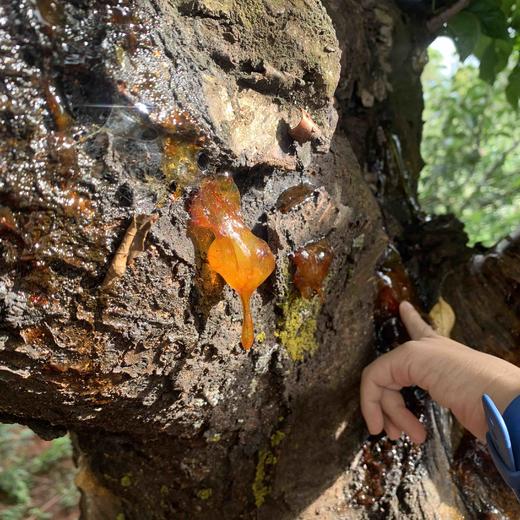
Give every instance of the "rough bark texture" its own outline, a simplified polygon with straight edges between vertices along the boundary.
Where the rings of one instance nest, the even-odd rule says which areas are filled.
[[[446,413],[420,398],[431,438],[421,451],[403,441],[366,443],[358,406],[358,385],[362,367],[375,355],[373,319],[376,270],[389,240],[396,241],[426,310],[442,294],[458,315],[455,338],[515,360],[519,331],[519,239],[510,239],[491,251],[469,251],[457,222],[448,218],[423,221],[414,198],[422,161],[419,152],[422,100],[419,78],[425,57],[427,12],[410,12],[390,1],[171,0],[136,0],[129,2],[3,0],[0,6],[0,394],[1,419],[27,424],[47,439],[71,431],[75,444],[84,519],[257,518],[516,518],[520,511],[496,476],[483,449],[461,433]],[[220,283],[209,289],[203,275],[204,261],[187,233],[189,199],[202,175],[230,170],[241,192],[244,218],[257,235],[267,240],[277,259],[276,271],[252,298],[257,340],[249,353],[239,347],[241,312],[238,296]],[[292,286],[289,254],[307,242],[325,237],[335,253],[321,298],[302,300]],[[137,256],[108,283],[102,283],[135,215],[157,215],[129,247]],[[298,122],[304,107],[320,128],[318,139],[299,145],[291,141],[287,130]],[[310,186],[299,198],[289,188],[303,184]]]

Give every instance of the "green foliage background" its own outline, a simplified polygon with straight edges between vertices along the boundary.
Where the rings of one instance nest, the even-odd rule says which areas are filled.
[[[18,425],[0,424],[0,520],[52,520],[56,518],[41,501],[50,498],[62,514],[59,518],[65,518],[67,511],[75,512],[80,495],[74,483],[75,472],[71,468],[72,447],[68,436],[59,438],[41,447],[39,438],[30,429]],[[38,498],[34,496],[38,487],[40,489]]]
[[[499,73],[509,66],[507,80],[503,80],[506,97],[511,106],[517,109],[520,98],[520,0],[472,0],[466,8],[450,19],[444,30],[444,34],[452,38],[462,61],[472,54],[479,60],[479,75],[481,79],[493,85]]]
[[[517,66],[511,58],[508,66],[497,75],[496,81],[492,85],[479,79],[479,61],[472,57],[463,64],[459,64],[454,72],[445,70],[442,64],[442,57],[437,50],[429,50],[430,61],[423,74],[425,102],[422,154],[427,164],[421,174],[419,189],[421,205],[429,213],[453,213],[464,222],[471,243],[481,242],[488,247],[520,225],[520,141],[519,114],[512,107],[506,96],[506,90],[511,72]]]
[[[462,63],[452,71],[443,70],[441,55],[430,48],[429,55],[430,61],[423,74],[425,104],[422,154],[427,164],[422,173],[419,188],[422,206],[429,213],[453,213],[464,223],[472,245],[478,241],[489,247],[520,225],[520,135],[518,106],[520,99],[520,0],[472,0],[466,8],[451,18],[441,33],[452,38]]]

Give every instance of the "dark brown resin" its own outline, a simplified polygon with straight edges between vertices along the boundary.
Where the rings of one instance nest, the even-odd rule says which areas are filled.
[[[323,239],[317,242],[310,243],[299,249],[292,255],[292,261],[295,267],[295,271],[293,279],[294,284],[299,291],[302,297],[309,299],[317,294],[322,295],[322,287],[333,259],[333,251],[326,240]]]

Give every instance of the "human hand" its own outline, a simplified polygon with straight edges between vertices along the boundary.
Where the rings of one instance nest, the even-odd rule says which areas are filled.
[[[364,369],[361,382],[361,410],[371,434],[378,434],[384,429],[390,439],[398,439],[403,431],[417,444],[426,440],[426,431],[422,423],[406,407],[400,391],[403,387],[418,386],[428,392],[433,399],[450,410],[467,430],[484,442],[488,430],[481,399],[484,393],[489,394],[502,414],[510,402],[520,394],[520,368],[502,359],[475,350],[436,333],[422,318],[409,302],[401,302],[399,311],[411,340],[378,358]]]

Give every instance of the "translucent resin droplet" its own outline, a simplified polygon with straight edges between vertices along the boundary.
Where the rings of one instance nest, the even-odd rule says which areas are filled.
[[[209,229],[215,236],[209,247],[207,255],[209,266],[223,277],[227,284],[239,294],[242,302],[244,315],[242,333],[242,346],[247,350],[252,346],[254,337],[253,323],[250,308],[250,299],[252,294],[269,276],[273,272],[275,265],[275,258],[266,242],[256,236],[245,226],[240,210],[240,196],[238,190],[231,177],[225,176],[204,179],[190,206],[191,226]]]
[[[293,255],[292,260],[295,267],[295,271],[293,280],[302,297],[309,299],[316,294],[322,295],[322,285],[328,273],[333,257],[333,252],[326,240],[321,240],[317,242],[310,243],[299,249]]]

